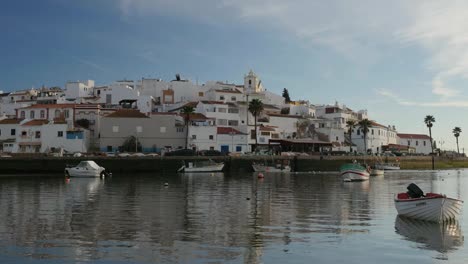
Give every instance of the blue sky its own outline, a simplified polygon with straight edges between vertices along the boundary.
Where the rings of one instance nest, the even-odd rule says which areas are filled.
[[[251,69],[258,73],[267,89],[280,93],[285,86],[293,99],[306,99],[315,104],[341,102],[355,110],[367,109],[371,118],[384,125],[395,125],[401,133],[428,133],[423,120],[426,115],[433,115],[436,119],[433,130],[435,140],[444,142],[442,149],[455,149],[455,139],[450,131],[457,125],[468,133],[467,121],[464,116],[468,106],[466,89],[468,73],[468,1],[431,1],[332,0],[326,1],[302,0],[204,0],[192,1],[170,0],[89,0],[73,1],[51,0],[34,1],[16,0],[3,3],[0,9],[0,90],[9,91],[42,86],[63,86],[67,80],[93,79],[98,84],[106,84],[118,79],[139,79],[143,77],[155,77],[171,80],[176,72],[194,81],[218,80],[242,83],[244,74]],[[460,137],[461,148],[467,146],[463,131]]]

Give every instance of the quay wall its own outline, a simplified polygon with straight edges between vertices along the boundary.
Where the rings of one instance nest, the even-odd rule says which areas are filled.
[[[75,165],[82,160],[93,160],[113,173],[130,173],[147,172],[161,173],[176,172],[183,162],[206,160],[223,161],[226,163],[224,170],[226,172],[252,172],[251,166],[252,162],[267,162],[271,164],[278,162],[289,162],[293,171],[299,172],[320,171],[338,171],[342,164],[351,162],[355,160],[358,162],[366,162],[371,165],[374,162],[372,157],[354,156],[303,156],[299,157],[277,156],[204,157],[203,156],[191,157],[97,157],[64,158],[60,157],[18,157],[0,158],[0,174],[27,174],[38,173],[42,174],[53,173],[62,173],[67,165]],[[432,157],[424,156],[416,157],[398,157],[400,163],[401,169],[415,169],[428,170],[432,168]],[[435,169],[468,168],[468,158],[461,158],[434,157]],[[395,162],[396,158],[392,157],[388,162]]]

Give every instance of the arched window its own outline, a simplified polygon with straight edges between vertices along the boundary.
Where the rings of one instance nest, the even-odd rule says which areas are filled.
[[[46,111],[42,110],[40,112],[40,116],[41,120],[43,118],[45,118],[45,112]]]
[[[253,84],[252,83],[252,80],[249,80],[249,85]]]
[[[21,114],[20,115],[23,120],[25,117],[25,111],[21,111]]]
[[[33,110],[31,111],[30,112],[30,118],[33,119],[35,118],[35,111]]]

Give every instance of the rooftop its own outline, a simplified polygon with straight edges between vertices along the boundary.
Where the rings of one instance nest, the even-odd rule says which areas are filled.
[[[148,116],[144,114],[137,110],[131,109],[120,109],[116,111],[112,113],[111,113],[104,117],[115,118],[149,118]]]

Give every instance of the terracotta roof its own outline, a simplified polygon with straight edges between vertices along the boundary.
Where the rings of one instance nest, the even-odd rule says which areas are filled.
[[[270,141],[275,142],[285,142],[295,144],[320,144],[333,145],[331,144],[333,143],[324,141],[311,139],[309,138],[306,138],[302,139],[270,139]]]
[[[24,119],[11,118],[6,119],[0,120],[0,124],[18,124]]]
[[[241,93],[240,91],[236,89],[237,90],[222,90],[218,89],[214,91],[218,92],[227,93],[241,94]]]
[[[49,121],[47,120],[40,120],[34,119],[36,120],[31,120],[21,125],[24,126],[39,126],[49,123]]]
[[[129,109],[120,109],[104,117],[121,118],[149,118],[148,116],[144,114],[137,110]]]
[[[241,135],[246,133],[243,133],[237,130],[230,127],[217,127],[217,134],[226,134],[230,135],[232,133],[237,135]]]
[[[387,128],[387,126],[382,125],[373,121],[370,121],[371,125],[374,127],[380,127]]]
[[[186,106],[190,106],[194,108],[196,108],[196,107],[198,104],[198,102],[189,102],[177,108],[171,110],[168,112],[174,112],[180,110],[184,107]]]
[[[190,120],[195,121],[200,120],[204,120],[213,119],[215,118],[208,118],[204,115],[199,113],[193,113],[191,114],[190,115]],[[179,114],[183,117],[186,115],[184,114]]]
[[[19,109],[25,109],[42,108],[73,108],[77,105],[75,104],[35,104],[30,106],[21,108]]]
[[[67,123],[65,119],[66,118],[60,117],[55,118],[53,120],[55,125],[56,124],[65,124]]]
[[[400,138],[411,139],[429,139],[430,141],[430,137],[426,135],[422,134],[403,134],[399,133],[396,135]]]
[[[152,112],[151,115],[173,115],[171,116],[177,115],[177,113],[167,112]]]
[[[259,131],[273,131],[271,132],[275,131],[275,128],[270,126],[260,126],[259,129]]]
[[[279,111],[280,108],[276,106],[269,104],[263,104],[264,109],[268,109],[266,108],[271,109],[278,109]]]
[[[266,115],[278,117],[291,118],[302,118],[302,116],[298,115],[291,115],[281,114],[269,113]]]

